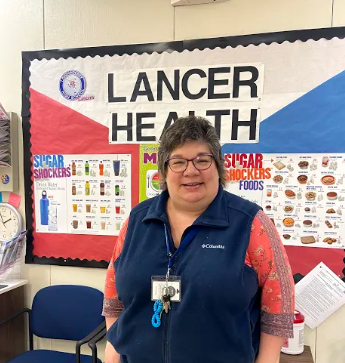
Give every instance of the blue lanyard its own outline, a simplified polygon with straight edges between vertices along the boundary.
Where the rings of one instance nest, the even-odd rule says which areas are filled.
[[[182,252],[189,245],[200,229],[200,226],[192,226],[191,229],[187,235],[182,240],[180,245],[173,255],[170,250],[169,243],[168,235],[166,226],[164,226],[165,228],[165,237],[166,241],[167,255],[169,259],[168,268],[168,273],[169,273],[178,254]]]

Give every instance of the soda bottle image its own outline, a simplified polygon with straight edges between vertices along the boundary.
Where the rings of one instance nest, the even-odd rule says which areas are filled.
[[[85,175],[89,175],[89,163],[87,160],[85,163]]]
[[[75,162],[72,162],[72,175],[75,176],[76,174],[76,166]]]
[[[119,196],[120,192],[120,190],[119,185],[115,185],[115,195],[118,196]]]
[[[101,181],[100,186],[100,195],[103,196],[105,195],[105,185],[103,181]]]
[[[99,168],[99,175],[102,176],[104,175],[104,163],[103,165],[102,161],[100,161]]]
[[[42,192],[42,197],[40,201],[40,211],[41,221],[41,225],[48,225],[48,221],[49,205],[49,200],[47,197],[47,193],[44,189]]]
[[[85,195],[88,196],[90,195],[90,186],[89,181],[86,181],[85,186]]]

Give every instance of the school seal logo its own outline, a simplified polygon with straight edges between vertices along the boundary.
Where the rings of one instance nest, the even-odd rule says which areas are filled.
[[[62,75],[59,82],[59,89],[62,96],[68,100],[73,101],[77,100],[85,94],[86,88],[86,80],[84,76],[78,71],[74,70],[69,70]]]

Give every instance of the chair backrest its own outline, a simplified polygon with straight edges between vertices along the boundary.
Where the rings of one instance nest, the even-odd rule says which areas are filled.
[[[37,336],[44,338],[70,340],[78,341],[85,337],[104,321],[104,317],[101,316],[103,301],[103,293],[91,287],[74,285],[59,285],[55,286],[49,286],[38,291],[34,298],[32,306],[32,314],[30,326],[33,333]]]

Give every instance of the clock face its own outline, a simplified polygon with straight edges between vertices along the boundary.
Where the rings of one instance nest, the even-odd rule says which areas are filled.
[[[21,220],[20,215],[14,207],[7,205],[0,204],[0,241],[7,241],[20,234],[21,229]]]

